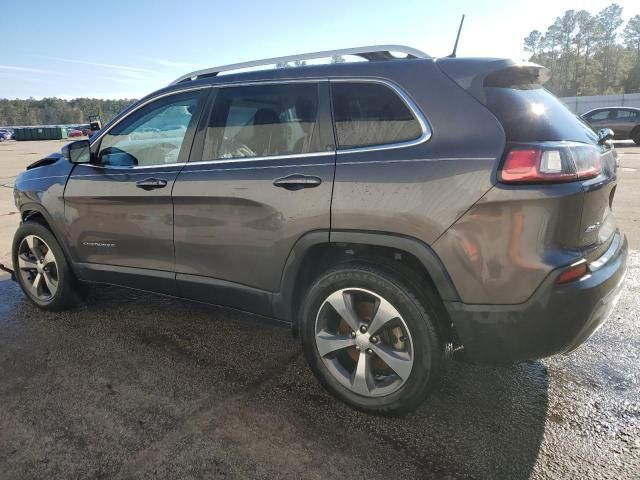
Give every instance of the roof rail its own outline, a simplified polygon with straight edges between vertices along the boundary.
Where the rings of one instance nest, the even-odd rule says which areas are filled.
[[[396,59],[390,52],[404,53],[408,56],[405,58],[432,58],[423,52],[414,48],[401,45],[380,45],[332,50],[270,58],[232,64],[195,71],[187,74],[180,77],[169,85],[173,85],[187,81],[204,77],[215,76],[221,72],[268,65],[275,65],[281,63],[300,61],[346,55],[353,55],[358,56],[370,61],[377,60],[389,60]]]

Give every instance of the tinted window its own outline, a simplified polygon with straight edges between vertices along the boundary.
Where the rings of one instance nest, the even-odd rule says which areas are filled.
[[[634,119],[637,117],[637,113],[633,111],[627,110],[618,110],[617,115],[617,119],[630,120]]]
[[[206,131],[203,159],[235,158],[309,153],[320,150],[316,144],[317,133],[318,85],[314,83],[293,83],[289,84],[265,85],[220,88],[217,93],[213,109]]]
[[[101,140],[98,158],[100,164],[115,166],[146,166],[176,163],[178,159],[186,132],[191,122],[201,91],[193,91],[164,98],[156,101],[140,109],[112,128]]]
[[[522,89],[512,88],[484,87],[485,104],[501,122],[509,141],[516,142],[545,141],[573,141],[587,143],[597,143],[597,136],[591,127],[579,117],[573,113],[559,100],[552,94],[543,88]]]
[[[604,120],[608,119],[610,111],[609,110],[605,110],[605,111],[596,112],[588,116],[589,121],[597,121]]]
[[[385,85],[375,83],[355,82],[333,82],[331,86],[335,124],[338,145],[342,148],[381,145],[402,142],[416,139],[423,133],[419,123],[403,100],[392,89]]]

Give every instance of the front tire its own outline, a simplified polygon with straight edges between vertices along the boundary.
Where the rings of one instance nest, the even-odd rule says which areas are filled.
[[[310,368],[321,383],[336,397],[360,410],[380,414],[401,414],[416,408],[433,389],[442,372],[447,357],[444,343],[437,330],[435,316],[437,311],[423,295],[413,289],[410,282],[395,274],[367,264],[341,265],[321,275],[309,288],[302,309],[302,327],[305,355]]]
[[[640,146],[640,127],[636,127],[631,133],[631,138],[634,142],[635,144]]]
[[[52,233],[44,226],[39,223],[28,221],[20,225],[15,234],[12,248],[13,266],[17,280],[25,294],[35,305],[44,310],[53,311],[61,311],[73,306],[77,301],[82,288],[70,268],[63,252],[58,242]]]

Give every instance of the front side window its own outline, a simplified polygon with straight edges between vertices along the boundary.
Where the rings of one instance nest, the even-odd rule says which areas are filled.
[[[599,121],[608,119],[610,111],[608,110],[604,110],[606,111],[600,111],[592,114],[588,117],[590,121]]]
[[[135,112],[112,128],[101,140],[98,156],[99,164],[107,166],[150,166],[177,163],[187,130],[191,124],[201,91],[191,91],[157,100]]]
[[[219,88],[217,92],[212,112],[206,130],[203,154],[203,160],[303,154],[321,150],[317,146],[318,87],[317,83],[289,83],[287,84],[270,84]]]
[[[422,129],[420,124],[404,101],[390,87],[378,83],[356,82],[333,82],[331,86],[335,125],[338,144],[340,148],[371,146],[398,143],[417,139],[422,135]]]

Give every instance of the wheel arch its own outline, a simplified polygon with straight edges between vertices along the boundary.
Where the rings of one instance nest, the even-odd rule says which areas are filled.
[[[55,222],[52,216],[42,204],[31,202],[20,206],[21,222],[32,221],[36,221],[41,224],[49,230],[55,238],[60,246],[73,273],[77,276],[78,273],[73,262],[64,237],[57,227]]]
[[[321,231],[311,232],[301,237],[296,243],[289,254],[282,274],[280,291],[274,295],[274,316],[291,323],[295,335],[298,330],[298,312],[302,298],[302,294],[312,279],[320,273],[338,264],[357,260],[382,261],[389,265],[395,262],[420,274],[425,274],[423,280],[432,284],[442,301],[459,301],[459,296],[442,262],[435,252],[425,243],[415,238],[382,232],[343,230],[339,231]]]

